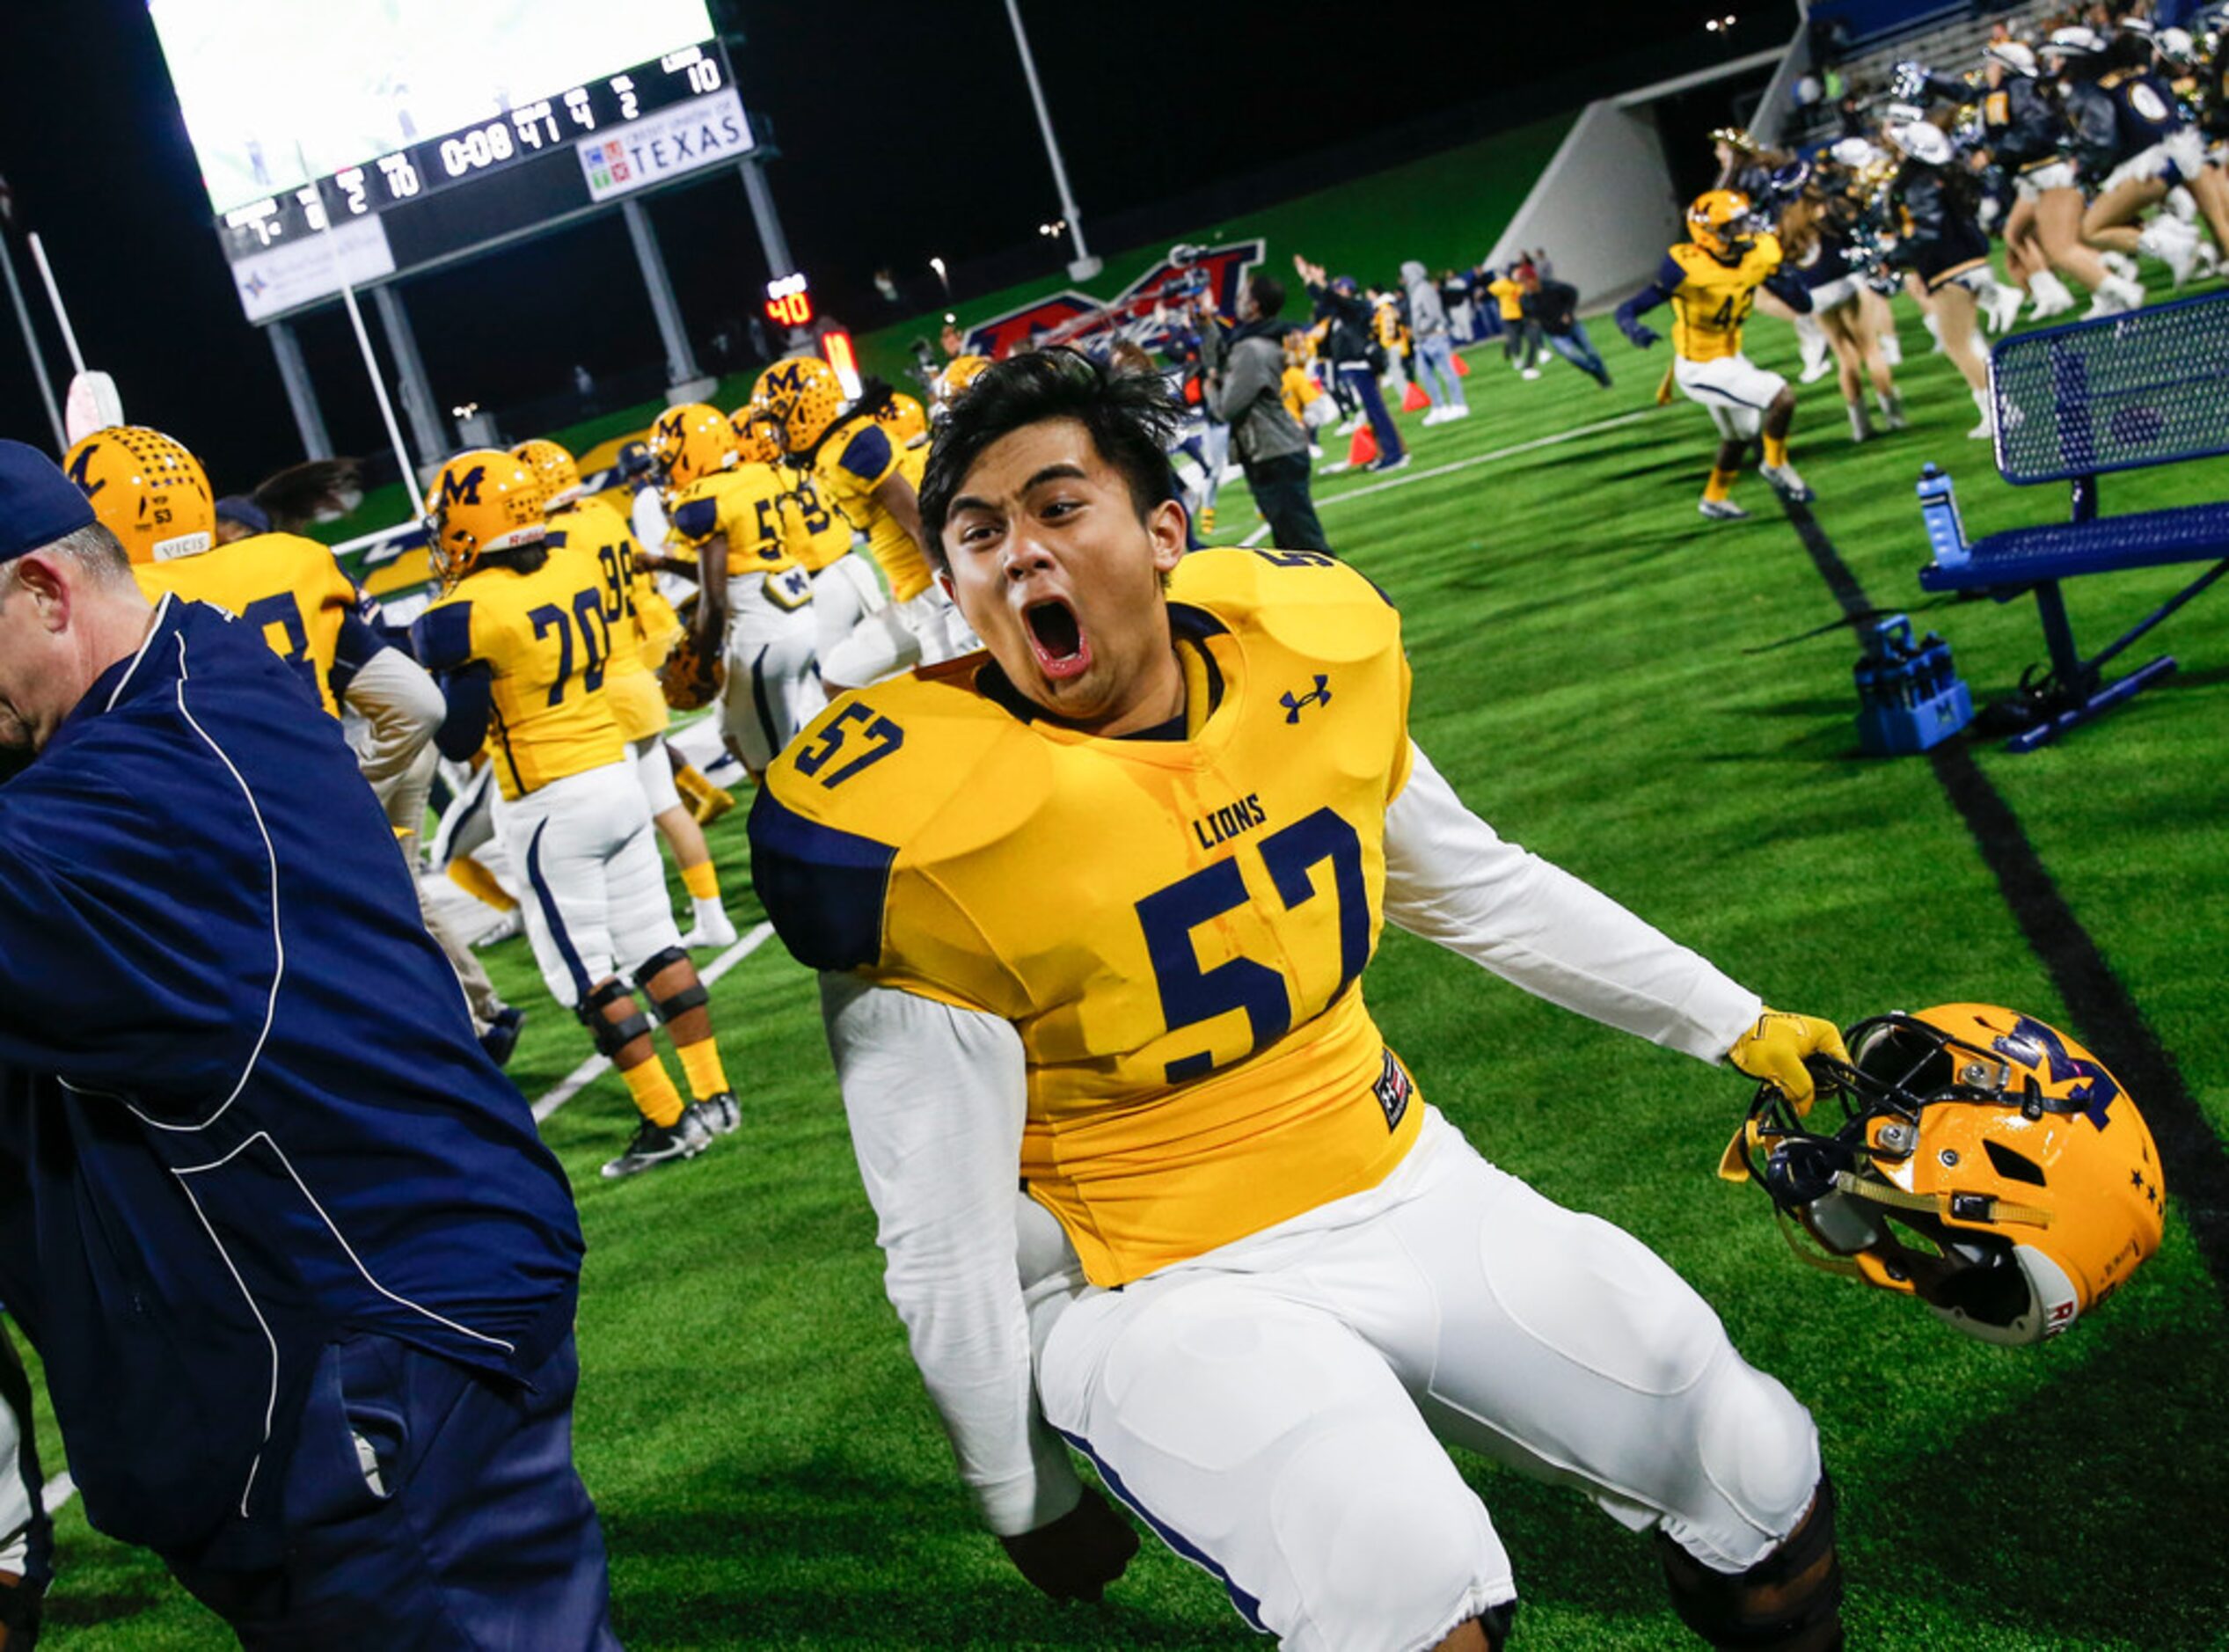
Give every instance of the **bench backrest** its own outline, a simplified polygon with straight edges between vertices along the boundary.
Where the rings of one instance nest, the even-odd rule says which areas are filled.
[[[2229,453],[2229,291],[2006,338],[1992,350],[1991,373],[1996,411],[1996,458],[2005,479],[2024,486]]]

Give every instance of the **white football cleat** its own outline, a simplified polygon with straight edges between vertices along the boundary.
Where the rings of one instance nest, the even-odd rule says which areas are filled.
[[[1704,498],[1699,501],[1699,513],[1706,518],[1720,521],[1750,520],[1750,513],[1729,499],[1717,500]]]
[[[1803,480],[1790,463],[1777,466],[1760,465],[1758,472],[1779,496],[1790,502],[1808,502],[1815,497],[1813,491]]]

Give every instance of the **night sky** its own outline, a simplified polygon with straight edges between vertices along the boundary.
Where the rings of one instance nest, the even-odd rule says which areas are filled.
[[[1159,7],[1022,3],[1085,229],[1181,193],[1457,111],[1487,130],[1498,92],[1575,73],[1583,85],[1571,105],[1626,84],[1585,84],[1590,61],[1695,39],[1736,0],[1587,8],[1583,27],[1568,9],[1415,3],[1206,6],[1186,13]],[[268,343],[241,315],[143,0],[6,0],[0,41],[0,170],[15,194],[15,259],[61,391],[69,369],[21,235],[42,234],[89,363],[113,374],[130,419],[165,428],[204,456],[219,491],[235,491],[302,456]],[[783,150],[770,175],[792,248],[827,309],[862,330],[896,318],[867,283],[886,265],[926,304],[935,292],[926,258],[944,257],[965,300],[970,261],[1035,245],[1049,274],[1068,256],[1036,230],[1060,210],[1001,0],[808,4],[718,3],[746,106]],[[441,405],[471,399],[502,410],[566,395],[581,363],[621,399],[663,356],[622,223],[616,213],[476,262],[409,280],[402,289]],[[690,330],[707,369],[710,335],[755,310],[768,272],[734,170],[655,196],[650,208]],[[384,448],[376,408],[342,311],[334,303],[298,325],[334,442],[345,452]],[[52,439],[12,316],[0,319],[0,431],[44,446]],[[1785,0],[1742,20],[1727,55],[1784,40],[1794,24]]]

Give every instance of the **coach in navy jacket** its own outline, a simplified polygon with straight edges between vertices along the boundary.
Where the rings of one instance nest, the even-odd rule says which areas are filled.
[[[423,927],[406,864],[340,733],[253,630],[205,604],[143,598],[118,546],[57,468],[27,447],[0,442],[0,743],[38,754],[0,793],[0,1290],[40,1353],[89,1519],[105,1532],[151,1547],[252,1646],[610,1646],[602,1537],[570,1459],[574,1311],[582,1242],[568,1188],[517,1093],[479,1048],[453,972]]]

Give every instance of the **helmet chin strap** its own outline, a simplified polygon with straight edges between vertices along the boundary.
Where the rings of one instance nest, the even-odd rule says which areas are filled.
[[[1832,1178],[1836,1191],[1892,1207],[1924,1212],[1957,1222],[2013,1223],[2047,1228],[2052,1222],[2052,1212],[2038,1207],[2010,1202],[1986,1195],[1947,1193],[1933,1195],[1912,1194],[1885,1181],[1865,1178],[1847,1171],[1838,1171]]]

